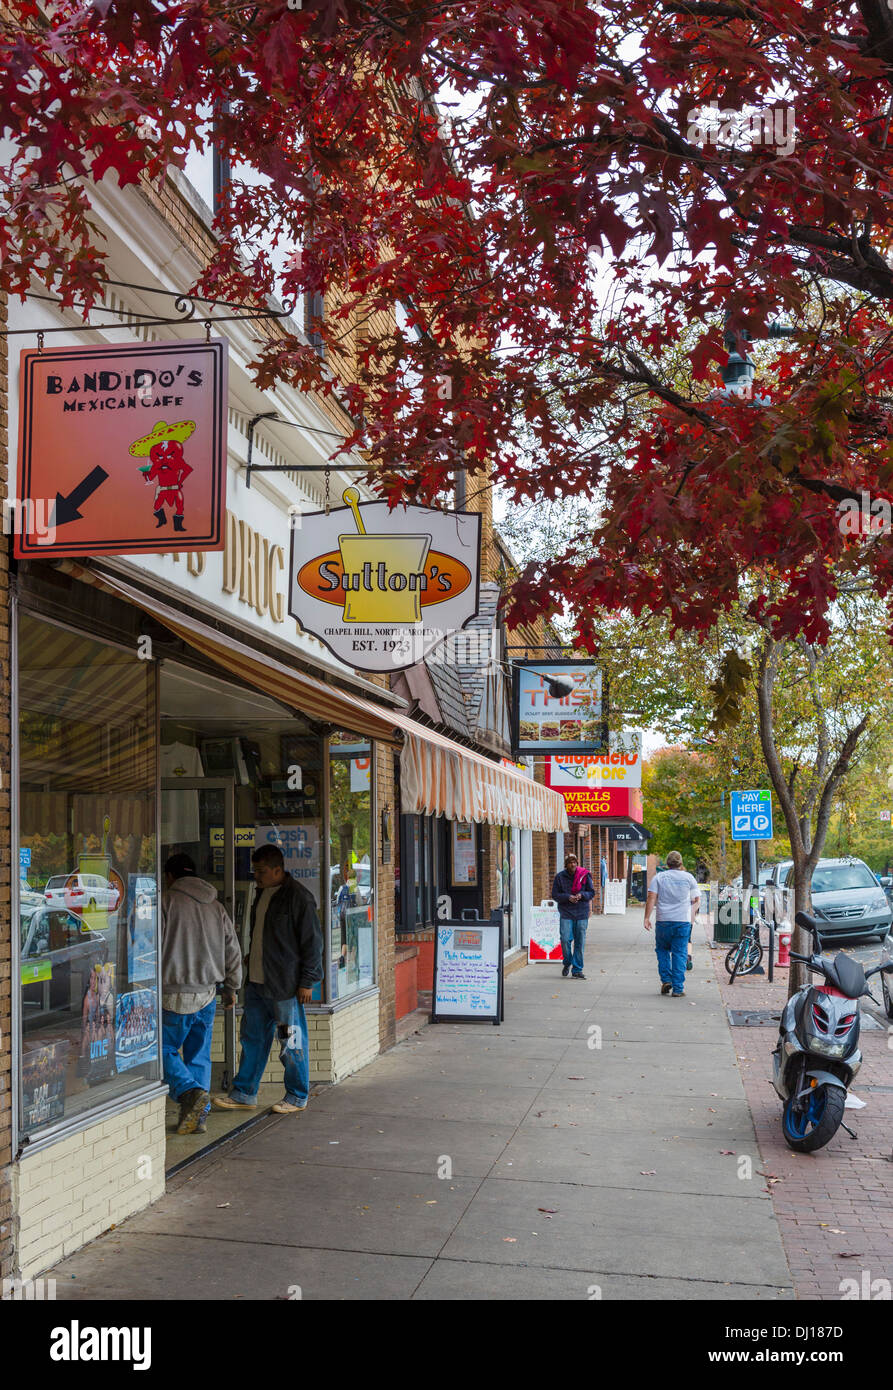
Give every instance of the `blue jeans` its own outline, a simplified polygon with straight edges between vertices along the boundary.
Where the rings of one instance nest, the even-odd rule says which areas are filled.
[[[564,967],[572,966],[572,974],[578,975],[583,973],[583,951],[588,923],[587,919],[575,919],[560,917],[560,936]]]
[[[658,920],[656,924],[655,937],[659,972],[662,983],[671,985],[675,994],[684,993],[685,978],[687,963],[687,947],[691,932],[691,923],[680,921],[664,921]]]
[[[164,1079],[174,1100],[179,1100],[183,1093],[195,1088],[209,1092],[211,1076],[211,1045],[216,1006],[216,998],[196,1013],[182,1014],[162,1009],[162,1054]],[[207,1104],[205,1114],[211,1108]]]
[[[281,1026],[288,1026],[288,1035],[280,1038],[280,1059],[284,1066],[286,1099],[303,1106],[307,1101],[309,1093],[309,1069],[308,1034],[305,1011],[295,998],[277,1002],[263,995],[258,986],[249,981],[246,985],[240,1034],[241,1054],[239,1068],[233,1083],[232,1098],[247,1103],[255,1102],[274,1038]]]

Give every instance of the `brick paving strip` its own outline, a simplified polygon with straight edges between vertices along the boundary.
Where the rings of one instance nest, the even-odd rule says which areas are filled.
[[[844,1119],[858,1135],[856,1142],[841,1128],[827,1146],[813,1154],[799,1154],[789,1149],[781,1134],[782,1103],[769,1081],[778,1024],[769,1027],[735,1026],[730,1029],[762,1156],[761,1173],[779,1179],[767,1184],[799,1300],[838,1300],[853,1289],[841,1282],[855,1279],[861,1292],[879,1279],[893,1283],[893,1030],[889,1030],[882,1008],[863,1001],[883,1026],[876,1031],[862,1027],[863,1063],[852,1092],[868,1104],[865,1110],[846,1110]],[[776,967],[772,985],[765,976],[739,978],[731,986],[723,964],[728,945],[710,951],[724,1004],[737,1010],[781,1010],[787,997],[789,970]],[[879,976],[868,982],[877,998],[881,998]]]

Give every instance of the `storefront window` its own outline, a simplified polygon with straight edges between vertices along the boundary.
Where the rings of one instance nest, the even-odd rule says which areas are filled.
[[[438,851],[439,832],[442,823],[441,818],[403,815],[401,819],[401,875],[405,866],[408,892],[401,896],[402,915],[397,916],[397,929],[409,932],[429,926],[434,922],[437,908],[440,857]]]
[[[330,997],[332,1001],[347,997],[371,986],[375,980],[374,845],[372,814],[373,752],[370,744],[357,735],[340,732],[332,735],[330,742],[330,787],[329,810],[331,958],[330,965]]]
[[[22,613],[19,624],[19,891],[22,1059],[20,1108],[22,1132],[31,1135],[159,1078],[157,983],[157,888],[155,822],[156,746],[156,669],[153,662]]]

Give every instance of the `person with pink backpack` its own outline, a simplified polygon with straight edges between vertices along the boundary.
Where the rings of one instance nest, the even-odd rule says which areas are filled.
[[[570,974],[577,979],[586,979],[583,970],[583,953],[591,903],[595,895],[594,885],[589,871],[579,865],[577,858],[572,852],[565,856],[564,867],[555,877],[552,889],[552,898],[558,904],[560,916],[560,935],[563,959],[562,977],[566,978]]]

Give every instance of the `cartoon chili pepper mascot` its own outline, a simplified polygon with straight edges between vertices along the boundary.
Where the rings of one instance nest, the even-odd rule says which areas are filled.
[[[184,421],[169,425],[161,420],[150,433],[130,446],[130,455],[137,457],[147,457],[152,461],[140,469],[147,481],[156,483],[153,511],[158,528],[166,524],[165,506],[172,510],[174,529],[182,532],[184,528],[184,508],[183,483],[193,470],[184,457],[183,444],[192,434],[196,427],[193,421]]]

